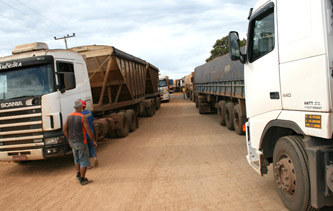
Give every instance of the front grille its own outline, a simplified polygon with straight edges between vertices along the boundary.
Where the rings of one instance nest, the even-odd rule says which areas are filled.
[[[36,149],[42,147],[44,143],[40,142],[43,137],[42,132],[42,124],[41,105],[33,105],[35,106],[24,107],[9,109],[0,110],[0,151],[10,151],[26,149]]]

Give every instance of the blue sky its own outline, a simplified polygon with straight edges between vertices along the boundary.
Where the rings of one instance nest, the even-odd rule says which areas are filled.
[[[195,67],[205,63],[205,59],[209,57],[215,41],[227,35],[229,31],[234,30],[238,31],[241,37],[245,37],[247,29],[247,18],[250,7],[254,6],[256,0],[241,1],[241,0],[148,0],[143,1],[131,0],[96,0],[92,1],[72,0],[33,0],[0,0],[0,31],[1,41],[0,56],[9,55],[16,45],[34,42],[46,42],[50,48],[66,48],[62,40],[55,41],[54,37],[61,37],[65,35],[75,33],[77,37],[68,39],[68,46],[71,47],[94,44],[115,46],[117,48],[147,61],[159,68],[161,73],[175,79],[181,78],[193,71]]]

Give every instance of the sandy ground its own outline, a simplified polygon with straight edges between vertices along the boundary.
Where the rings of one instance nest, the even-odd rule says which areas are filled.
[[[0,162],[0,200],[1,210],[132,210],[254,210],[285,210],[276,191],[271,173],[264,177],[260,177],[248,164],[245,158],[246,152],[245,137],[237,135],[218,124],[216,115],[199,115],[194,103],[188,100],[183,100],[181,95],[173,94],[170,103],[163,103],[161,109],[151,118],[143,118],[139,120],[140,128],[124,139],[110,139],[99,143],[97,153],[100,162],[99,166],[88,171],[86,176],[94,182],[82,187],[76,179],[73,161],[71,157],[31,162],[21,165],[14,163]]]

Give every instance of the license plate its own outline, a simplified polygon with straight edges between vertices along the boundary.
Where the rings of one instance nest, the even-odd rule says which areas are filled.
[[[14,155],[13,157],[13,161],[23,161],[28,160],[27,156],[25,155]]]

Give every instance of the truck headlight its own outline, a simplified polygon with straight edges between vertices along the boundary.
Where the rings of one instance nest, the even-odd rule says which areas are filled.
[[[58,144],[64,142],[64,136],[59,137],[47,138],[46,137],[44,142],[46,144],[44,145],[49,145]]]

